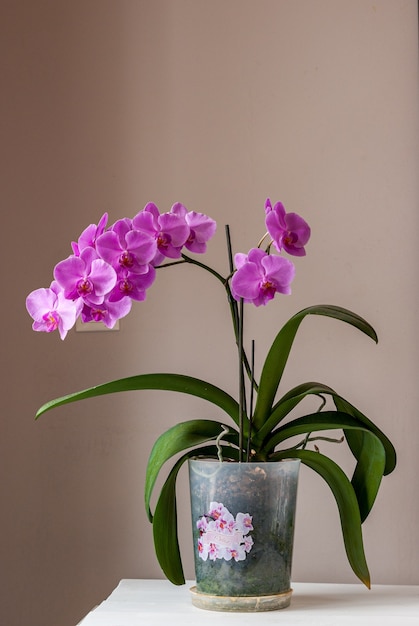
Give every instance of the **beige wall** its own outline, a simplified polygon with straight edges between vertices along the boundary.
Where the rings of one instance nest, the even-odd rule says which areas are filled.
[[[235,356],[225,303],[217,285],[189,267],[161,273],[159,283],[114,333],[70,333],[64,343],[57,336],[33,333],[23,304],[28,291],[49,284],[53,265],[70,252],[69,242],[107,209],[112,219],[133,214],[151,199],[167,210],[175,200],[182,200],[189,208],[210,213],[221,224],[207,259],[223,271],[225,261],[223,223],[230,222],[236,249],[247,250],[262,234],[263,205],[266,195],[305,215],[314,229],[307,259],[298,261],[293,295],[248,315],[248,334],[256,338],[258,362],[279,323],[305,305],[328,302],[350,307],[374,323],[380,338],[378,346],[331,321],[309,320],[302,330],[287,376],[287,384],[313,379],[332,385],[377,421],[394,441],[399,453],[399,469],[385,481],[375,509],[365,525],[366,550],[374,583],[419,584],[418,405],[418,238],[417,0],[177,0],[2,0],[0,6],[2,77],[1,119],[2,183],[2,413],[0,423],[0,476],[2,511],[0,517],[0,623],[9,626],[72,626],[124,577],[160,577],[142,504],[145,464],[152,442],[163,429],[179,420],[213,413],[199,402],[157,393],[131,394],[73,405],[33,422],[35,409],[49,398],[113,378],[148,371],[181,371],[207,378],[235,392]],[[304,470],[301,475],[294,580],[356,582],[344,555],[335,503],[319,479]],[[187,576],[192,576],[185,475],[180,488],[181,533]]]

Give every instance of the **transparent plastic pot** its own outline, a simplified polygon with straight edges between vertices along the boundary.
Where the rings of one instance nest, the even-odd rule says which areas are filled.
[[[201,608],[228,611],[254,611],[273,610],[288,607],[291,597],[291,573],[297,489],[300,462],[297,458],[271,463],[246,463],[224,462],[207,459],[190,459],[189,470],[196,584],[191,590],[193,604]]]

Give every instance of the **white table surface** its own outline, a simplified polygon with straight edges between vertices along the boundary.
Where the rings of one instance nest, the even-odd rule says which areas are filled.
[[[276,611],[253,613],[232,613],[208,611],[192,606],[189,589],[194,584],[191,580],[184,586],[177,587],[165,580],[143,580],[123,579],[110,596],[83,619],[79,626],[214,626],[214,624],[248,626],[278,624],[285,626],[301,625],[318,626],[419,626],[419,586],[398,586],[376,585],[370,591],[360,584],[293,583],[293,594],[289,608]]]

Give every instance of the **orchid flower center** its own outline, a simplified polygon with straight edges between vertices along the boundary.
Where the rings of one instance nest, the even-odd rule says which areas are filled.
[[[130,252],[126,251],[124,251],[120,256],[119,261],[119,265],[122,267],[127,268],[131,268],[134,264],[134,260],[133,256]]]
[[[92,293],[93,289],[93,287],[92,283],[89,279],[85,278],[81,280],[80,280],[77,285],[77,290],[80,296],[83,296]]]
[[[290,231],[289,230],[285,236],[284,235],[283,241],[288,245],[290,245],[295,244],[298,239],[298,236],[294,233]]]
[[[158,248],[168,248],[169,245],[171,240],[170,236],[161,232],[157,234],[157,244]]]
[[[126,277],[119,282],[119,290],[127,295],[133,290],[133,285]]]
[[[92,307],[91,315],[92,313],[92,317],[95,322],[103,321],[106,315],[106,311],[102,309],[97,308],[93,309]]]
[[[189,236],[186,243],[190,244],[194,242],[196,238],[195,233],[195,231],[191,229],[190,232]]]
[[[49,312],[43,316],[43,319],[46,323],[47,328],[47,332],[52,332],[58,328],[58,324],[59,318],[58,314],[55,312],[51,311]]]
[[[271,281],[267,280],[261,284],[261,289],[266,292],[269,292],[276,291],[274,283]]]

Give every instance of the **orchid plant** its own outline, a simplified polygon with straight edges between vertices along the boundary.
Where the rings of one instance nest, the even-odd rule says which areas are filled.
[[[329,386],[318,382],[304,382],[287,391],[281,390],[281,379],[299,326],[306,317],[314,315],[326,316],[349,324],[376,342],[376,333],[368,322],[349,310],[334,305],[319,305],[306,308],[292,316],[277,333],[258,377],[254,365],[254,341],[249,351],[244,348],[243,310],[245,305],[264,306],[278,294],[289,295],[296,268],[290,259],[282,255],[305,256],[311,228],[297,213],[288,213],[281,202],[272,204],[268,198],[265,204],[266,235],[246,254],[233,255],[229,227],[226,232],[229,267],[225,277],[195,257],[203,253],[216,230],[216,222],[206,215],[190,211],[178,202],[167,212],[161,213],[155,204],[149,203],[132,219],[124,218],[107,227],[107,213],[95,224],[87,227],[72,245],[72,255],[55,265],[51,287],[34,290],[27,298],[26,305],[36,331],[58,331],[63,340],[79,317],[85,322],[100,321],[110,328],[130,311],[133,301],[143,301],[156,278],[156,270],[188,263],[208,272],[220,282],[227,297],[240,364],[237,399],[209,382],[176,373],[143,374],[113,381],[49,401],[38,410],[37,417],[54,407],[106,394],[131,390],[159,389],[190,394],[210,402],[224,412],[230,422],[204,419],[180,422],[163,433],[154,444],[147,465],[144,506],[152,523],[156,555],[165,574],[175,585],[185,583],[177,535],[176,484],[178,472],[186,460],[195,456],[213,457],[222,462],[275,462],[287,458],[296,458],[319,474],[330,486],[338,507],[347,557],[355,574],[369,587],[370,579],[364,551],[361,525],[371,511],[383,476],[393,471],[397,460],[394,447],[382,431],[358,409]],[[313,442],[317,439],[334,440],[323,431],[340,431],[355,459],[353,475],[349,478],[336,462],[320,451]],[[166,462],[174,459],[152,513],[151,502],[157,478]],[[319,400],[319,410],[297,417],[290,416],[308,396]],[[243,532],[242,550],[251,550],[251,536]],[[242,524],[243,520],[232,519],[232,523]]]

